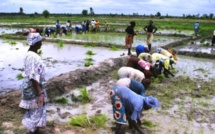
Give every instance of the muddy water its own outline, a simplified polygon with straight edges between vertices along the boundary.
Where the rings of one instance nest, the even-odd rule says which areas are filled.
[[[177,47],[179,51],[194,52],[199,52],[211,54],[215,54],[215,49],[214,45],[212,48],[211,44],[211,40],[207,39],[208,40],[202,41],[198,40],[190,42],[187,43],[186,46],[183,46]]]

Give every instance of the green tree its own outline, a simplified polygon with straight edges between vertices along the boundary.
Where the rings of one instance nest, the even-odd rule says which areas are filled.
[[[21,6],[20,9],[19,13],[22,14],[23,14],[23,8]]]
[[[90,7],[90,15],[94,15],[94,11],[92,7]]]
[[[157,12],[156,16],[159,17],[161,16],[161,13],[159,12]]]
[[[82,9],[82,15],[86,16],[88,13],[88,11],[84,9],[83,11]]]
[[[44,10],[43,13],[42,13],[45,18],[47,18],[51,15],[50,14],[48,10]]]
[[[214,15],[213,13],[210,13],[209,18],[212,19],[213,19]]]

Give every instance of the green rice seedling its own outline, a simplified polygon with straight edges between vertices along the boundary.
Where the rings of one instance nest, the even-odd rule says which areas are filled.
[[[56,98],[53,100],[57,103],[66,104],[68,103],[68,99],[64,98],[66,97],[61,97],[60,98]]]
[[[160,79],[159,78],[155,78],[153,81],[156,83],[161,83]]]
[[[12,45],[16,45],[17,43],[14,41],[9,41],[8,43]]]
[[[92,62],[94,60],[90,57],[86,58],[83,60],[88,61]]]
[[[81,98],[82,103],[86,103],[91,101],[92,99],[92,97],[89,93],[86,87],[85,87],[80,90],[80,94],[79,98]]]
[[[205,39],[201,39],[200,42],[200,43],[204,43],[205,41]]]
[[[117,80],[118,78],[118,70],[116,70],[114,71],[112,77],[113,75],[113,79]]]
[[[70,125],[81,127],[86,128],[91,126],[91,123],[88,117],[87,116],[82,114],[83,115],[78,115],[71,118],[69,122]]]
[[[79,97],[74,95],[75,94],[71,94],[71,99],[73,102],[77,102],[80,101]]]
[[[93,65],[92,61],[85,61],[85,67],[87,67],[91,65]]]
[[[58,46],[59,48],[63,48],[65,44],[65,42],[63,41],[58,41]]]
[[[191,43],[192,44],[194,44],[193,40]]]
[[[101,127],[105,127],[105,124],[107,120],[107,116],[104,114],[100,114],[102,115],[96,115],[91,118],[92,123],[96,125],[94,126]]]
[[[90,55],[91,56],[96,54],[94,53],[90,50],[89,49],[86,53],[86,55]]]
[[[39,49],[37,53],[40,55],[42,55],[42,53],[43,53],[41,49]]]
[[[142,124],[143,125],[149,127],[154,127],[155,125],[154,126],[153,122],[145,120]]]
[[[120,49],[116,47],[117,46],[111,45],[110,48],[111,51],[116,51]]]
[[[24,78],[22,74],[20,73],[16,75],[16,77],[19,81],[20,80]]]
[[[53,33],[51,37],[53,38],[57,38],[57,36],[54,32],[54,35]]]

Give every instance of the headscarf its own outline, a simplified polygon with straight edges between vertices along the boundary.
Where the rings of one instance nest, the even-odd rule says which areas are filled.
[[[31,46],[33,46],[38,42],[42,40],[42,38],[39,33],[29,33],[28,37],[27,38],[27,43]]]
[[[145,97],[144,101],[146,105],[150,108],[155,108],[159,106],[159,101],[157,100],[158,99],[152,96],[147,96],[149,97]]]

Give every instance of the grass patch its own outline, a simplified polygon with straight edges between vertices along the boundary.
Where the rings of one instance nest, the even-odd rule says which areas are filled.
[[[20,80],[24,78],[22,74],[23,73],[20,73],[16,75],[16,77],[19,81]]]
[[[57,103],[66,104],[68,103],[68,99],[64,98],[66,97],[61,97],[60,98],[56,98],[53,100]]]

